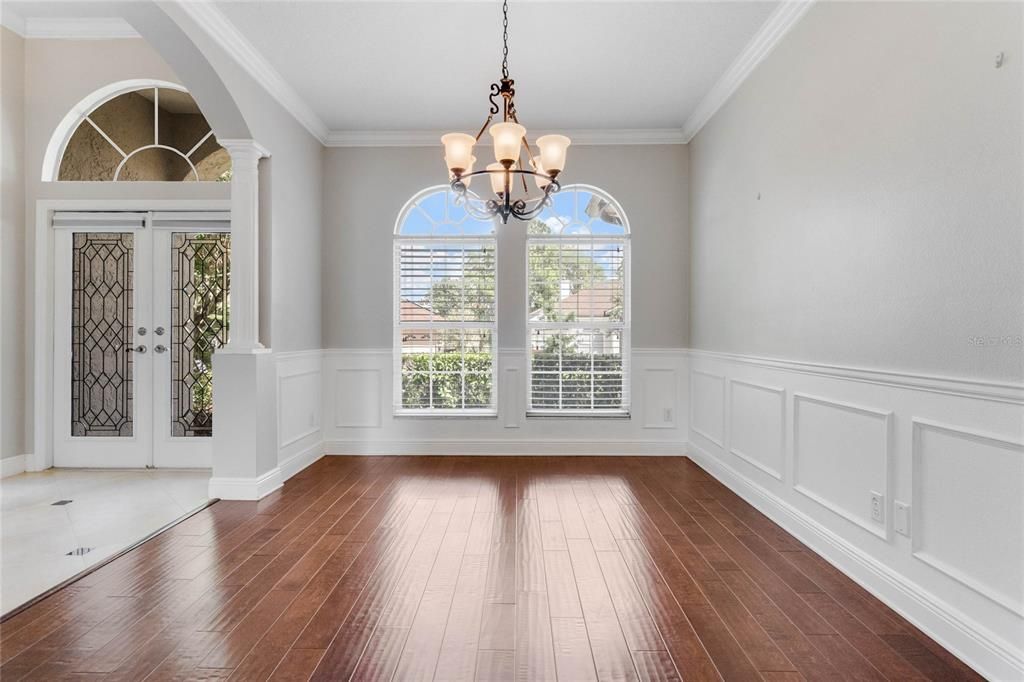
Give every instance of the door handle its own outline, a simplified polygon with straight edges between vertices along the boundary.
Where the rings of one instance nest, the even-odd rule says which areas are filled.
[[[133,348],[129,347],[127,352],[134,352],[142,354],[146,352],[147,347],[141,344]]]
[[[159,344],[154,347],[154,351],[161,354],[167,351],[167,347],[161,344]]]

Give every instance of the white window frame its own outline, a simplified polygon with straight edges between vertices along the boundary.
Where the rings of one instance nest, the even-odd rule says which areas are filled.
[[[630,418],[631,401],[631,248],[631,231],[628,219],[617,200],[607,192],[597,187],[584,184],[564,185],[560,191],[583,191],[592,193],[614,206],[622,220],[623,235],[596,235],[590,234],[526,235],[525,256],[525,309],[527,332],[526,346],[527,350],[526,417]],[[620,243],[623,249],[623,318],[622,322],[598,321],[554,322],[537,322],[531,320],[530,291],[530,249],[532,244],[543,243],[565,244],[568,240],[593,243]],[[533,334],[535,330],[618,330],[621,336],[622,382],[623,404],[617,408],[533,408]],[[574,209],[579,212],[578,204]]]
[[[393,240],[393,415],[400,417],[466,418],[471,417],[496,418],[498,413],[498,311],[499,289],[497,224],[491,235],[407,235],[402,233],[402,228],[409,213],[424,199],[436,193],[451,191],[449,185],[439,185],[424,189],[408,200],[399,213],[394,229]],[[489,322],[476,321],[414,322],[403,323],[401,319],[401,251],[403,246],[419,243],[436,244],[442,242],[457,245],[475,245],[488,244],[493,247],[494,259],[494,318]],[[402,333],[404,329],[470,329],[491,331],[491,386],[490,405],[485,408],[407,408],[402,405],[403,393],[402,378]]]

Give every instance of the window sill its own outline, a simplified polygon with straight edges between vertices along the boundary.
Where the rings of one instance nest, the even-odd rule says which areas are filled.
[[[560,419],[613,420],[631,420],[631,414],[627,411],[606,411],[602,412],[562,410],[544,411],[533,410],[535,411],[527,411],[526,416],[529,419]]]
[[[498,415],[497,410],[458,410],[436,411],[410,410],[395,410],[392,417],[399,419],[497,419]]]

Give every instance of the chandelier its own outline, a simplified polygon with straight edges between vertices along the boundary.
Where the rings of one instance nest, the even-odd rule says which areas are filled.
[[[505,0],[503,7],[503,57],[500,83],[491,83],[489,114],[476,136],[463,133],[450,133],[442,136],[451,187],[456,196],[456,203],[465,206],[468,213],[479,219],[488,219],[498,216],[505,225],[511,217],[521,220],[530,220],[551,203],[551,195],[559,191],[560,186],[556,178],[564,168],[570,139],[562,135],[543,135],[536,140],[538,153],[533,153],[526,136],[528,130],[519,122],[514,100],[516,83],[508,75],[508,4]],[[478,157],[473,155],[474,147],[486,130],[492,136],[495,160],[482,170],[473,170]],[[469,190],[473,177],[487,174],[496,199],[483,199]],[[528,197],[527,176],[531,176],[542,196]],[[517,177],[521,180],[523,195],[517,199],[513,197]],[[491,125],[499,111],[503,114],[502,122]],[[503,99],[500,107],[496,99],[499,95]]]

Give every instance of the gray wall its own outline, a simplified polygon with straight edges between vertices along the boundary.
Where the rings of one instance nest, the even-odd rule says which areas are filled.
[[[323,319],[325,348],[389,348],[392,343],[393,305],[392,238],[396,217],[408,198],[426,187],[443,183],[446,177],[440,145],[436,148],[335,148],[324,151]],[[590,184],[606,190],[622,204],[632,227],[632,345],[637,348],[684,348],[688,343],[688,314],[685,306],[689,264],[688,197],[688,148],[683,145],[657,146],[571,146],[563,182]],[[512,223],[499,229],[499,344],[505,348],[525,348],[525,234],[523,225]]]
[[[261,252],[261,287],[270,291],[269,298],[261,292],[261,340],[276,352],[315,349],[321,347],[321,268],[322,144],[302,126],[201,27],[179,7],[169,4],[163,8],[184,30],[211,64],[242,112],[254,139],[268,148],[272,156],[261,163]]]
[[[24,425],[25,416],[24,397],[25,370],[23,365],[25,316],[23,302],[25,268],[24,263],[25,215],[24,100],[25,83],[24,42],[21,37],[5,28],[0,28],[0,133],[2,153],[2,179],[0,183],[0,298],[0,411],[0,459],[25,454]]]
[[[692,275],[690,294],[692,346],[702,349],[809,361],[999,380],[1022,379],[1020,345],[973,345],[972,337],[1019,336],[1024,328],[1024,278],[1022,198],[1022,10],[1020,3],[817,3],[691,143]],[[1002,50],[1009,56],[1005,66],[996,70],[994,57]]]

